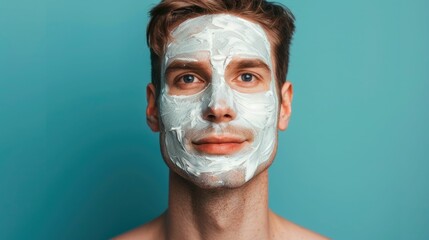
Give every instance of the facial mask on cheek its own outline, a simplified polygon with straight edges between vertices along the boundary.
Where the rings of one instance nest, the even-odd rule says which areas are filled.
[[[273,70],[270,55],[270,45],[267,37],[261,26],[235,16],[222,14],[220,15],[206,15],[188,20],[172,32],[173,41],[168,45],[162,69],[161,95],[159,103],[161,120],[163,125],[164,142],[162,145],[168,156],[166,160],[171,162],[193,178],[199,178],[202,174],[211,176],[215,183],[207,183],[219,186],[226,184],[229,180],[224,178],[224,173],[232,171],[241,172],[245,182],[253,177],[258,166],[269,160],[275,148],[277,125],[277,116],[278,102],[273,72],[268,91],[256,93],[242,93],[232,89],[224,79],[226,66],[234,58],[256,58],[262,60]],[[211,83],[202,91],[196,94],[176,96],[170,95],[164,74],[168,64],[177,59],[187,59],[194,61],[207,52],[212,69],[212,76]],[[228,155],[213,155],[197,152],[193,146],[192,141],[204,134],[215,134],[220,135],[232,131],[252,136],[248,145],[236,153]],[[204,119],[203,115],[207,108],[217,108],[219,107],[230,108],[235,114],[235,118],[230,121],[218,123]]]

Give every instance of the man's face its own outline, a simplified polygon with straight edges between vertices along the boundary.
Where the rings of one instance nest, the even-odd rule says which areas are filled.
[[[235,16],[221,14],[219,15],[207,15],[191,19],[179,25],[171,34],[172,40],[167,46],[161,69],[161,88],[159,100],[159,115],[161,148],[164,159],[169,167],[181,176],[202,187],[239,187],[270,165],[275,154],[277,139],[277,127],[279,99],[274,76],[270,43],[265,32],[259,25]]]

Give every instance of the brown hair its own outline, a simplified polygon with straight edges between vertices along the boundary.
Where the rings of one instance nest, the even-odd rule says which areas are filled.
[[[277,81],[280,85],[285,81],[288,69],[289,55],[289,47],[295,27],[294,23],[295,19],[292,13],[287,7],[274,3],[263,0],[207,0],[203,1],[197,0],[163,0],[149,12],[151,17],[147,31],[147,41],[151,50],[152,80],[158,94],[160,89],[159,85],[160,81],[161,61],[170,38],[170,33],[174,28],[187,19],[209,14],[215,14],[226,13],[238,16],[261,25],[265,30],[269,36],[274,54]]]

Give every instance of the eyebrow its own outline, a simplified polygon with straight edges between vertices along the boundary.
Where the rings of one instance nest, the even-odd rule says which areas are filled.
[[[166,74],[168,74],[174,71],[179,70],[189,70],[206,73],[210,71],[209,70],[207,65],[208,64],[203,62],[197,61],[188,61],[178,60],[174,60],[171,64],[170,63],[166,69]]]
[[[230,64],[229,64],[227,68],[239,69],[254,68],[262,68],[268,71],[270,71],[270,69],[267,64],[263,61],[259,59],[242,59],[238,60],[232,60]]]

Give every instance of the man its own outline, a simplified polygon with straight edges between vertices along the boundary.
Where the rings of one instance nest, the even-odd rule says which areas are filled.
[[[277,145],[277,129],[283,130],[287,128],[291,112],[292,86],[290,82],[285,81],[288,64],[289,47],[294,29],[294,19],[289,10],[281,6],[261,0],[211,0],[207,1],[185,0],[164,0],[151,11],[151,19],[148,29],[148,42],[151,49],[152,73],[152,83],[147,86],[147,122],[153,131],[159,132],[162,155],[170,170],[169,203],[166,212],[153,221],[117,238],[120,239],[259,239],[326,239],[319,235],[296,225],[273,213],[268,207],[268,168],[275,157]]]

